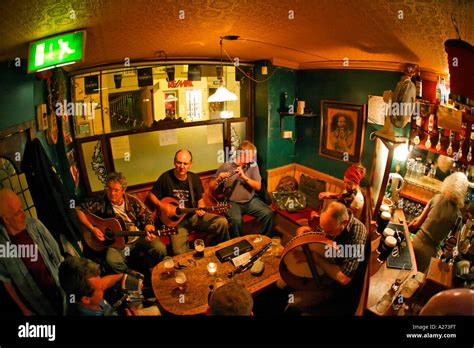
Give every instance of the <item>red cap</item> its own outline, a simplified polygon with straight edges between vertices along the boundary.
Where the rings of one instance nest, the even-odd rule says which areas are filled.
[[[364,175],[356,165],[352,165],[352,166],[348,168],[345,172],[344,177],[353,182],[359,185]]]

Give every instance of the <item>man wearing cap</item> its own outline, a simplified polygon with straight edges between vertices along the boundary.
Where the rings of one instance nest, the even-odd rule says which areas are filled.
[[[346,207],[350,209],[356,218],[360,219],[362,212],[364,204],[364,197],[360,189],[360,183],[365,175],[366,170],[363,166],[359,165],[353,165],[345,171],[344,178],[345,190],[341,193],[326,192],[322,192],[318,195],[320,200],[327,199],[336,199],[343,203]]]

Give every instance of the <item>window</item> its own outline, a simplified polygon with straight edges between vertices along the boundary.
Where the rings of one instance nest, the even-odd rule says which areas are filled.
[[[238,100],[219,103],[209,103],[207,98],[219,88],[218,70],[219,66],[204,63],[197,65],[180,64],[103,70],[73,76],[71,80],[72,84],[73,105],[68,106],[69,115],[73,116],[77,139],[96,135],[136,129],[145,129],[163,121],[174,121],[193,122],[213,119],[251,117],[251,80],[244,78],[236,78],[236,66],[224,66],[222,74],[225,87],[238,96]],[[240,64],[240,68],[250,71],[251,67]]]

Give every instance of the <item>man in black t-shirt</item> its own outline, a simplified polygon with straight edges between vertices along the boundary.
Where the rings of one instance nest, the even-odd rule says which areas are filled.
[[[180,208],[196,208],[206,207],[202,196],[203,190],[200,178],[195,173],[189,172],[192,164],[192,154],[186,150],[179,150],[175,155],[174,162],[175,168],[167,171],[160,176],[154,185],[147,199],[152,202],[161,213],[169,216],[173,215],[171,206],[161,201],[166,197],[174,197],[178,202]],[[199,208],[194,214],[190,213],[177,225],[178,234],[171,236],[171,240],[173,251],[175,255],[184,253],[190,251],[187,243],[189,232],[193,230],[207,232],[205,245],[215,245],[229,239],[228,223],[225,217],[213,214],[207,213]],[[191,193],[190,184],[192,187],[192,195]]]

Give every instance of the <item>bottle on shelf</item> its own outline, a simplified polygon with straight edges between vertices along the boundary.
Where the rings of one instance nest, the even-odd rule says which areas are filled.
[[[446,105],[448,100],[446,84],[445,79],[444,77],[441,77],[440,86],[440,104],[445,105]]]
[[[438,152],[442,150],[442,146],[441,141],[442,135],[444,131],[442,128],[439,128],[438,131],[439,131],[438,134],[438,143],[437,141],[436,149]]]
[[[430,136],[429,134],[428,137],[425,143],[425,146],[427,149],[431,148],[431,144],[432,146]]]
[[[434,114],[430,114],[428,124],[428,132],[432,133],[434,126],[434,118],[435,118]]]
[[[416,99],[422,100],[422,85],[421,72],[419,68],[418,67],[417,72],[412,78],[412,82],[415,84],[416,90]]]
[[[443,252],[441,258],[441,260],[447,263],[451,262],[449,261],[454,261],[453,258],[457,241],[458,230],[459,231],[460,231],[462,227],[462,218],[463,217],[459,216],[456,221],[453,228],[445,239],[443,248]]]
[[[438,79],[436,87],[436,102],[438,105],[441,101],[441,87],[440,76],[438,76]]]

